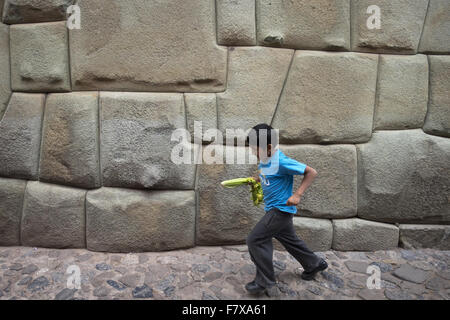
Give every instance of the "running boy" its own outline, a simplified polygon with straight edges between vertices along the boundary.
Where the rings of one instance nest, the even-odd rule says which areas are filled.
[[[265,124],[260,124],[252,128],[246,141],[259,162],[258,166],[259,176],[254,178],[261,183],[264,194],[265,211],[266,213],[249,234],[247,238],[247,243],[251,259],[256,266],[256,275],[255,280],[247,284],[245,288],[249,293],[256,294],[265,292],[270,295],[271,290],[276,284],[273,266],[273,249],[272,238],[277,238],[286,249],[303,267],[304,271],[300,277],[305,280],[312,280],[317,273],[324,270],[328,267],[327,262],[309,250],[304,242],[297,237],[293,225],[293,217],[297,212],[297,207],[303,194],[316,177],[317,173],[315,169],[288,157],[279,149],[277,132],[269,125]],[[298,189],[293,194],[293,175],[305,175]]]

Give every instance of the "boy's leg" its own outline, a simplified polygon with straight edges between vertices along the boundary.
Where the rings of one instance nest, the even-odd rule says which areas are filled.
[[[272,237],[283,227],[284,219],[279,217],[279,213],[274,213],[274,210],[269,210],[255,226],[247,238],[247,243],[251,259],[256,267],[256,276],[255,281],[260,287],[269,288],[276,284],[275,275],[273,265],[273,248]]]
[[[317,267],[322,259],[309,249],[304,241],[299,238],[296,233],[293,224],[293,215],[291,214],[290,220],[282,230],[274,236],[286,249],[302,266],[307,273]]]

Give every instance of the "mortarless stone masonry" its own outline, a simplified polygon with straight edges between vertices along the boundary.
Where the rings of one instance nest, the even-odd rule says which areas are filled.
[[[293,225],[312,250],[384,250],[399,246],[450,249],[450,131],[450,6],[449,0],[297,0],[178,0],[156,1],[128,0],[0,0],[0,171],[0,246],[26,245],[59,248],[85,248],[95,251],[121,252],[174,250],[201,245],[245,244],[246,236],[265,211],[252,205],[247,187],[224,189],[220,181],[256,174],[256,164],[173,163],[169,157],[178,145],[194,159],[201,154],[223,158],[221,139],[200,136],[209,129],[248,129],[263,121],[280,129],[281,149],[289,156],[318,170],[317,179],[303,196]],[[202,131],[197,132],[201,144],[181,143],[171,136],[176,129],[187,129],[194,139],[194,121],[202,121]],[[67,29],[67,7],[75,2],[81,8],[81,29]],[[369,5],[380,7],[381,30],[367,28]],[[303,178],[296,175],[293,186],[298,187]],[[248,155],[248,147],[237,148]]]

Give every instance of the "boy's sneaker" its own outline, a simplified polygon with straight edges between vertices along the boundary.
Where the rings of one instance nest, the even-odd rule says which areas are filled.
[[[266,290],[266,288],[259,285],[254,281],[251,282],[246,284],[245,289],[251,294],[260,294],[265,292]]]
[[[304,271],[301,275],[301,278],[308,281],[314,279],[315,275],[319,272],[325,270],[328,266],[327,262],[323,259],[321,259],[318,266],[312,270],[308,272]]]
[[[254,281],[251,282],[246,284],[245,288],[250,294],[254,294],[256,295],[264,293],[266,293],[267,296],[272,297],[277,297],[280,295],[279,290],[277,285],[274,285],[268,288],[263,287],[259,285]]]

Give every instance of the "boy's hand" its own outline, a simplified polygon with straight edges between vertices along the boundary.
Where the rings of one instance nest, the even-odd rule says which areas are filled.
[[[289,206],[295,206],[299,204],[300,202],[301,197],[299,195],[295,194],[294,194],[287,200],[286,205]]]
[[[260,182],[260,178],[259,175],[253,175],[252,177],[256,182]],[[247,183],[250,185],[253,183],[249,182]]]

